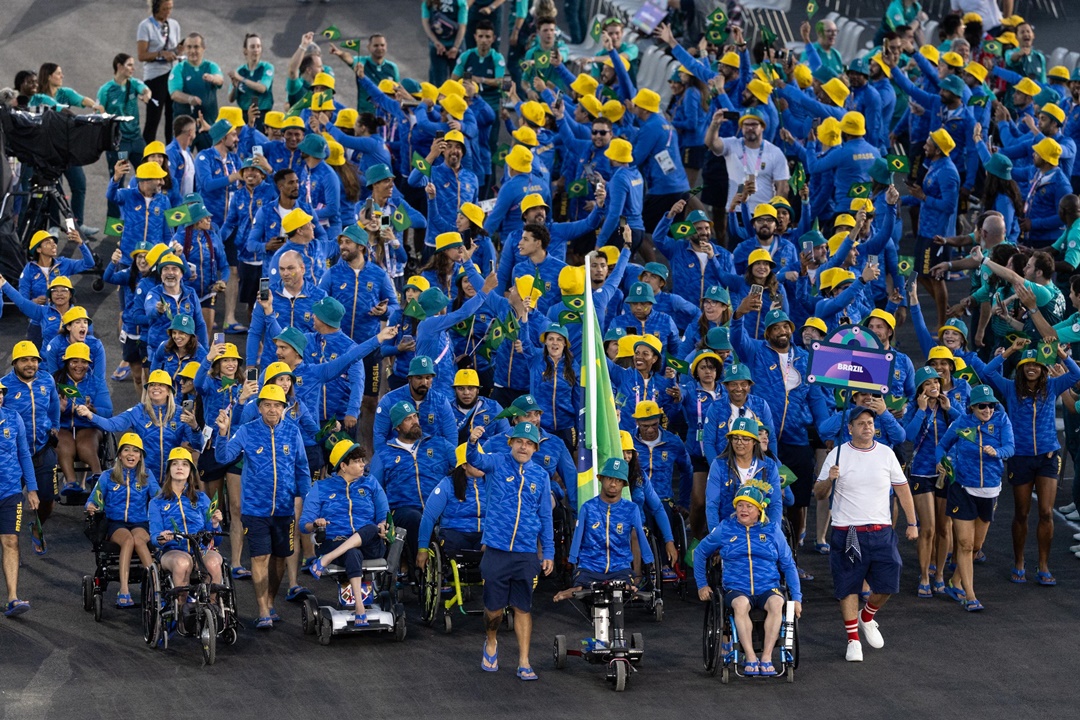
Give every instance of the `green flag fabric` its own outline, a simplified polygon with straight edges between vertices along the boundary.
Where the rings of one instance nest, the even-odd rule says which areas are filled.
[[[814,0],[810,0],[807,4],[806,9],[806,13],[808,18],[812,18],[816,13],[818,9],[818,3]]]
[[[558,324],[564,327],[570,325],[581,324],[582,318],[580,311],[570,310],[564,310],[558,314]]]
[[[602,33],[602,24],[599,19],[595,19],[590,30],[590,36],[594,42],[600,42],[600,37]]]
[[[431,167],[423,156],[419,153],[414,151],[411,165],[422,174],[426,177],[430,177],[431,171]]]
[[[690,363],[669,354],[665,352],[664,359],[666,365],[674,369],[678,374],[688,374],[690,371]]]
[[[728,35],[724,27],[717,25],[711,25],[707,30],[705,36],[708,43],[714,45],[721,46],[726,43]]]
[[[860,183],[856,182],[849,188],[848,197],[851,198],[869,198],[871,193],[870,187],[868,183]]]
[[[391,220],[391,223],[396,232],[403,232],[412,226],[412,222],[407,212],[406,212],[400,207],[395,210]]]
[[[510,311],[503,322],[506,338],[511,341],[517,340],[519,335],[520,326],[518,320],[513,311]]]
[[[570,199],[584,197],[588,195],[588,182],[585,178],[580,178],[570,183],[567,190],[568,196]]]
[[[711,25],[718,26],[722,28],[727,26],[728,21],[728,16],[723,8],[718,7],[707,16],[707,22]]]
[[[906,155],[902,155],[890,154],[886,156],[886,161],[890,172],[897,173],[910,173],[910,158]]]
[[[915,262],[915,258],[912,256],[899,256],[898,261],[898,270],[903,277],[909,277],[914,272]]]
[[[166,215],[167,224],[173,228],[190,223],[191,219],[190,207],[185,204],[167,210]]]
[[[762,42],[767,47],[772,46],[777,40],[777,33],[767,26],[760,26]]]
[[[977,429],[973,427],[966,427],[957,431],[958,436],[963,439],[977,444],[979,442],[978,437]]]
[[[426,313],[423,308],[415,298],[408,302],[403,311],[403,316],[415,319],[421,321],[426,318]]]
[[[996,57],[1001,57],[1003,52],[1003,46],[1000,41],[992,40],[982,42],[982,48],[984,52]]]
[[[83,397],[82,393],[76,386],[68,384],[58,383],[57,386],[58,393],[62,396],[71,399],[75,399]]]
[[[681,222],[671,226],[671,234],[674,239],[683,240],[696,234],[696,230],[692,224],[687,222]]]
[[[106,236],[115,237],[121,237],[123,233],[124,225],[123,221],[119,218],[109,217],[106,222],[104,233]]]
[[[353,38],[342,41],[340,44],[342,48],[352,50],[359,50],[361,43],[361,38]]]
[[[989,95],[985,94],[978,95],[972,94],[967,103],[968,106],[973,107],[985,107],[989,102],[991,98]]]
[[[343,35],[336,25],[330,25],[320,33],[324,39],[332,41],[340,39]]]

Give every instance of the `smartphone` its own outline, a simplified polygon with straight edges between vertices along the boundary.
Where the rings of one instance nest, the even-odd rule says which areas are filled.
[[[435,137],[435,139],[442,139],[445,135],[445,131],[437,131]]]
[[[737,111],[725,110],[723,114],[725,120],[734,122],[738,120],[740,116]]]
[[[802,254],[807,255],[813,255],[813,242],[809,240],[802,242]]]
[[[260,302],[264,302],[270,299],[270,280],[266,277],[261,277],[259,283],[259,298]]]
[[[512,89],[513,85],[513,79],[508,76],[503,78],[502,85],[502,92],[507,93]]]
[[[380,229],[383,230],[391,228],[391,216],[387,214],[383,214],[380,219]]]
[[[371,219],[371,215],[373,207],[373,199],[370,195],[365,202],[364,207],[362,212],[362,216],[366,216],[367,219]]]
[[[879,259],[877,255],[869,255],[868,258],[868,263],[871,265],[877,265]]]
[[[67,233],[71,233],[75,232],[76,228],[75,222],[73,218],[65,218],[64,222]]]
[[[195,401],[190,399],[183,401],[182,406],[184,411],[189,413],[194,411]]]
[[[246,382],[257,382],[258,378],[258,369],[255,367],[248,367],[246,370]]]
[[[252,156],[263,156],[263,147],[260,145],[256,145],[252,147]]]
[[[627,221],[625,216],[620,216],[619,221],[619,227],[622,228],[626,226],[627,225]]]
[[[214,344],[216,345],[225,344],[225,335],[222,331],[214,334]]]
[[[755,284],[750,287],[750,296],[757,297],[761,297],[764,287],[760,285]]]
[[[744,183],[740,183],[737,187],[737,194],[742,194],[745,190],[745,185]]]
[[[465,80],[471,81],[473,79],[473,75],[470,71],[465,71],[463,74],[462,79]]]
[[[121,150],[117,153],[119,161],[124,161],[128,160],[129,156],[129,151]]]

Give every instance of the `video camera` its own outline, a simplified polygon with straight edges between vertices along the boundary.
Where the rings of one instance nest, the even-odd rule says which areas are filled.
[[[0,124],[6,152],[34,170],[35,181],[42,184],[55,182],[69,167],[94,164],[105,151],[115,151],[119,146],[121,117],[97,114],[73,116],[46,108],[40,113],[0,106]]]

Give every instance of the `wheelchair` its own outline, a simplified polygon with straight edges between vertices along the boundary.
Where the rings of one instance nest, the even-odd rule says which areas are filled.
[[[367,611],[368,626],[358,626],[354,624],[354,613],[347,603],[352,591],[344,564],[327,565],[323,576],[334,579],[340,587],[337,606],[325,605],[320,606],[314,594],[305,595],[301,608],[301,619],[303,632],[308,635],[317,635],[321,645],[329,645],[334,635],[373,632],[383,632],[392,633],[397,641],[404,641],[407,631],[404,605],[400,602],[397,581],[406,530],[396,526],[385,559],[364,559],[362,563],[364,585],[375,599]],[[325,528],[317,528],[314,537],[316,548],[325,542]]]
[[[664,585],[674,585],[678,597],[688,599],[688,579],[689,573],[684,560],[689,541],[688,531],[685,520],[669,499],[663,502],[672,529],[673,539],[679,559],[673,568],[667,564],[663,540],[655,521],[651,519],[646,525],[646,532],[654,559],[652,571],[644,573],[644,583],[637,593],[629,600],[632,604],[641,601],[645,610],[653,614],[656,621],[661,622],[664,616]]]
[[[63,486],[62,475],[58,464],[54,469],[53,478],[57,501],[60,505],[71,506],[80,506],[85,505],[93,488],[93,484],[97,479],[98,475],[92,475],[88,465],[76,457],[74,464],[76,475],[82,474],[85,485],[81,491],[64,494],[61,490]],[[98,450],[98,458],[101,468],[107,468],[112,467],[116,460],[118,451],[116,440],[112,433],[103,431]]]
[[[157,561],[145,574],[141,586],[144,642],[152,648],[160,647],[167,650],[170,633],[174,631],[181,636],[199,638],[204,664],[214,665],[218,639],[230,646],[236,644],[240,623],[236,610],[235,597],[230,568],[226,562],[222,563],[222,584],[212,583],[200,547],[221,534],[204,531],[195,534],[173,533],[177,539],[187,540],[192,550],[193,566],[188,586],[174,586],[170,573],[162,569]],[[186,592],[194,601],[181,602],[180,595]],[[217,595],[216,601],[211,600],[212,593]]]
[[[432,541],[428,547],[429,559],[421,579],[421,621],[429,627],[435,626],[441,611],[444,632],[448,634],[453,630],[453,610],[456,606],[461,615],[485,615],[484,607],[466,608],[466,601],[471,600],[475,588],[482,593],[483,580],[480,573],[480,562],[484,554],[480,551],[462,550],[448,558],[439,541]],[[513,611],[508,608],[504,610],[504,621],[509,630],[513,631],[514,619]]]
[[[101,622],[105,594],[109,583],[119,581],[119,561],[120,547],[106,538],[108,521],[103,511],[92,514],[86,513],[84,533],[91,543],[95,558],[95,570],[93,575],[84,575],[82,579],[82,597],[84,610],[93,613],[95,622]],[[142,583],[145,571],[136,555],[132,554],[129,572],[129,583]]]
[[[578,656],[591,664],[606,664],[606,680],[613,683],[615,692],[622,692],[631,674],[637,672],[636,665],[640,663],[645,648],[642,633],[632,633],[628,646],[623,625],[625,600],[634,592],[626,581],[616,580],[592,584],[573,594],[573,598],[581,601],[590,608],[594,631],[594,637],[582,641],[582,649],[569,649],[566,635],[556,635],[553,644],[553,656],[556,669],[565,669],[567,656]]]
[[[569,561],[569,553],[572,545],[575,528],[574,513],[561,502],[556,502],[553,509],[554,570],[552,576],[560,589],[571,587],[573,575],[573,567]]]

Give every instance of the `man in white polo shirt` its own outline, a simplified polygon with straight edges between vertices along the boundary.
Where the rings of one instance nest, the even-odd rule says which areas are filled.
[[[817,499],[830,498],[832,521],[830,544],[830,563],[834,583],[835,597],[839,600],[848,640],[846,655],[848,661],[863,661],[860,630],[870,647],[881,648],[885,644],[874,616],[892,595],[898,592],[902,565],[897,546],[897,537],[892,527],[890,489],[899,500],[907,522],[906,535],[908,540],[918,539],[918,529],[912,496],[902,469],[892,449],[875,441],[874,413],[869,407],[855,407],[849,419],[850,441],[830,452],[814,487]],[[859,595],[865,581],[872,591],[865,606],[859,611]]]

